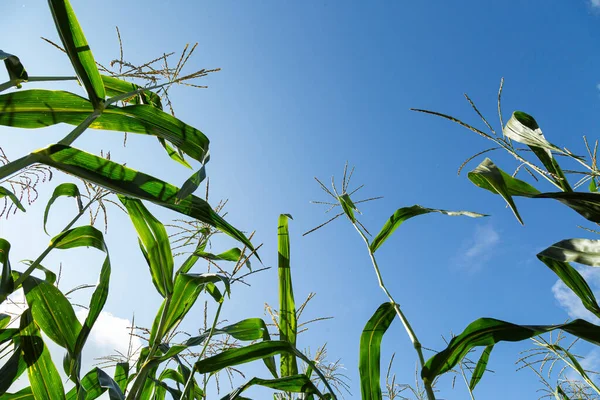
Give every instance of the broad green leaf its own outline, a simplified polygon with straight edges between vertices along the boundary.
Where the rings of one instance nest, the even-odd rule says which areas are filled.
[[[111,270],[110,260],[102,232],[92,226],[88,225],[79,227],[63,232],[52,239],[52,243],[56,249],[68,249],[85,246],[86,247],[93,247],[105,253],[106,257],[102,266],[98,283],[92,295],[88,309],[88,314],[83,326],[80,331],[75,346],[74,355],[79,356],[91,331],[105,304],[108,296]]]
[[[150,338],[150,344],[161,341],[165,334],[182,320],[195,303],[199,295],[206,287],[207,283],[223,282],[226,288],[226,292],[229,292],[229,281],[226,277],[211,273],[203,274],[178,274],[175,279],[174,288],[171,296],[164,300],[156,315],[152,328]],[[164,323],[160,326],[161,317],[166,306]]]
[[[107,374],[99,368],[95,368],[82,378],[81,383],[86,392],[85,400],[92,400],[99,397],[108,390],[110,400],[121,400],[125,398],[121,389],[117,383]]]
[[[577,319],[569,323],[557,325],[518,325],[491,318],[482,318],[473,322],[459,335],[453,338],[445,349],[435,355],[428,360],[422,370],[421,375],[424,381],[432,383],[435,378],[452,369],[461,360],[465,357],[472,348],[480,346],[488,346],[504,341],[514,342],[524,340],[557,329],[562,330],[596,345],[600,345],[600,327],[581,319]]]
[[[395,316],[395,311],[394,304],[388,302],[381,305],[369,320],[363,329],[360,340],[359,369],[361,392],[362,399],[382,399],[382,395],[380,379],[380,347],[383,336],[393,321]]]
[[[19,200],[13,192],[5,188],[0,186],[0,198],[8,197],[14,204],[17,208],[24,212],[26,211],[25,209]]]
[[[7,314],[1,313],[0,314],[0,329],[3,329],[7,327],[11,320],[11,316]]]
[[[15,161],[20,169],[35,163],[42,163],[95,183],[123,195],[150,201],[210,225],[218,229],[246,245],[251,250],[255,249],[246,236],[228,223],[214,211],[206,201],[191,195],[177,204],[175,201],[178,188],[163,181],[106,159],[63,145],[53,145],[47,148],[34,152],[22,159]],[[0,168],[0,180],[15,169],[14,164],[10,163]]]
[[[487,345],[483,351],[473,371],[469,385],[470,391],[473,391],[483,376],[486,370],[490,355],[493,349],[494,345]]]
[[[570,192],[557,192],[553,193],[542,193],[531,197],[534,198],[548,198],[557,200],[566,205],[587,219],[593,222],[600,223],[600,193]]]
[[[596,267],[600,267],[600,240],[582,239],[568,239],[557,242],[540,253],[540,255],[551,258],[558,261],[569,262],[575,262],[586,265]]]
[[[193,194],[206,177],[206,166],[204,163],[201,168],[185,181],[180,190],[177,194],[178,201],[185,198],[190,195]]]
[[[220,334],[228,334],[237,340],[248,341],[252,341],[261,339],[265,341],[271,340],[265,322],[259,318],[250,318],[238,322],[234,324],[219,328],[213,329],[212,336]],[[206,332],[200,335],[190,338],[183,343],[187,346],[197,346],[203,344],[210,334],[210,332]]]
[[[346,215],[353,223],[356,222],[356,218],[354,213],[357,209],[355,205],[348,194],[343,194],[338,197],[338,200],[342,208],[342,209]]]
[[[2,274],[0,278],[0,304],[15,290],[14,285],[14,280],[12,275],[12,271],[9,259],[10,244],[7,240],[0,238],[0,264],[2,264]]]
[[[255,385],[261,386],[285,392],[298,393],[304,393],[309,394],[314,393],[318,394],[321,399],[322,396],[310,379],[303,374],[298,374],[296,375],[273,379],[269,379],[253,378],[224,397],[220,400],[232,400],[239,399],[242,392]]]
[[[414,206],[400,208],[387,220],[381,230],[373,240],[370,245],[371,252],[374,252],[387,240],[402,223],[411,218],[421,215],[431,213],[439,213],[451,216],[466,216],[475,218],[487,216],[486,215],[467,211],[450,211],[438,209],[425,208],[419,205],[412,205]]]
[[[230,367],[262,359],[284,353],[290,354],[294,354],[295,350],[288,342],[282,341],[265,341],[243,347],[226,350],[214,356],[197,361],[195,365],[197,372],[201,374],[215,372],[227,367]]]
[[[49,284],[45,281],[32,276],[28,276],[23,283],[23,287],[28,305],[31,311],[31,314],[35,322],[50,339],[74,355],[77,338],[81,330],[81,326],[70,303],[57,287]]]
[[[1,330],[0,328],[0,344],[6,343],[6,342],[10,341],[20,333],[19,329],[13,328],[8,328],[6,329],[2,328]],[[10,316],[9,316],[5,314],[0,314],[1,315],[6,315],[8,318],[3,319],[2,322],[8,324],[9,321],[10,323]]]
[[[0,400],[35,400],[35,398],[31,389],[31,387],[27,387],[15,393],[6,393],[2,395],[0,395]]]
[[[15,82],[17,88],[21,88],[21,82],[29,80],[28,75],[23,65],[18,57],[11,54],[6,53],[0,50],[0,60],[3,60],[9,76],[10,80]]]
[[[468,173],[468,178],[476,185],[490,191],[503,197],[521,224],[523,223],[516,206],[511,196],[528,196],[530,197],[539,193],[537,189],[523,181],[512,177],[501,170],[487,157],[481,164],[472,171]]]
[[[132,222],[138,234],[141,249],[149,265],[153,283],[159,293],[164,297],[170,295],[173,291],[173,256],[170,244],[169,237],[163,224],[154,217],[146,208],[140,200],[119,196],[120,201],[126,208]]]
[[[194,255],[208,260],[219,261],[227,261],[236,262],[239,260],[242,253],[239,248],[233,248],[219,254],[215,254],[209,253],[202,251],[194,251]]]
[[[73,197],[76,199],[78,210],[81,211],[83,207],[81,200],[81,194],[76,184],[70,183],[64,183],[59,185],[55,188],[53,193],[50,199],[47,204],[44,214],[43,224],[44,230],[47,234],[46,226],[49,213],[51,207],[57,198],[62,196]]]
[[[126,390],[128,377],[129,377],[129,362],[120,362],[115,365],[114,381],[117,383],[123,393]]]
[[[90,100],[96,109],[101,109],[106,96],[104,86],[92,53],[77,19],[69,0],[48,0],[55,24],[63,45],[80,81],[87,91]]]
[[[547,141],[534,118],[529,114],[519,111],[515,111],[505,125],[503,132],[505,136],[516,142],[527,145],[544,149],[549,153],[552,149],[561,152],[563,151],[561,149]]]
[[[136,84],[115,77],[104,75],[100,75],[106,91],[107,96],[114,97],[136,91],[141,88],[141,87]],[[149,90],[145,91],[124,99],[124,102],[132,104],[147,104],[157,108],[163,111],[162,103],[159,95]]]
[[[292,346],[296,346],[297,325],[296,312],[290,264],[290,247],[288,223],[288,216],[284,214],[280,214],[278,222],[278,261],[279,291],[279,319],[278,323],[279,327],[280,340],[289,342]],[[281,353],[281,376],[285,377],[298,374],[298,368],[295,356],[293,354]]]
[[[27,366],[29,381],[31,388],[36,400],[58,400],[65,399],[65,393],[60,376],[51,358],[49,351],[43,341],[38,328],[35,323],[29,311],[25,311],[21,317],[21,333],[20,337],[22,354]]]
[[[11,356],[4,363],[0,369],[0,393],[5,393],[11,386],[23,373],[27,369],[27,365],[23,356],[21,349],[22,344],[21,346],[17,347]]]
[[[163,138],[157,137],[158,140],[169,156],[170,158],[184,166],[191,169],[192,167],[184,158],[182,154],[169,145]]]
[[[574,268],[567,262],[560,261],[551,256],[551,252],[546,253],[546,250],[537,255],[538,259],[551,269],[560,279],[563,283],[573,291],[580,299],[585,308],[600,318],[600,307],[593,292],[585,280],[575,268]]]
[[[49,126],[62,123],[78,126],[94,111],[92,104],[87,99],[68,92],[33,89],[9,93],[0,95],[0,125],[31,129]],[[101,115],[91,123],[90,128],[152,135],[169,141],[191,157],[201,162],[205,161],[208,154],[209,140],[202,132],[186,124],[169,114],[149,105],[133,105],[123,107],[107,106]]]

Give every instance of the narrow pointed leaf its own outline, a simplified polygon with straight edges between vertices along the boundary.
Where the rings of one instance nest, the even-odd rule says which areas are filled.
[[[78,209],[80,212],[83,207],[81,200],[81,194],[76,184],[70,183],[64,183],[59,185],[55,188],[53,193],[50,199],[47,204],[44,214],[44,218],[43,223],[44,230],[47,234],[46,226],[50,209],[53,204],[55,200],[62,196],[73,197],[76,199]]]
[[[7,327],[5,326],[8,326],[11,320],[11,316],[7,314],[1,313],[0,314],[0,329],[3,329]]]
[[[159,142],[165,150],[171,159],[190,169],[193,167],[184,159],[184,158],[182,154],[167,143],[164,139],[159,137],[160,138],[157,138]]]
[[[487,345],[483,351],[473,371],[469,385],[470,391],[473,391],[478,383],[479,383],[485,372],[488,364],[490,355],[493,349],[494,345]]]
[[[339,195],[338,200],[342,208],[342,209],[346,215],[353,223],[356,222],[356,218],[354,213],[357,209],[355,205],[348,194],[344,194],[340,196]]]
[[[600,223],[600,193],[570,192],[557,192],[553,193],[543,193],[533,196],[535,198],[548,198],[557,200],[566,205],[587,219],[593,222]]]
[[[12,271],[9,259],[10,244],[7,240],[0,238],[0,264],[2,264],[2,274],[0,278],[0,305],[14,290],[14,280],[12,275]]]
[[[317,393],[321,399],[323,397],[313,383],[303,374],[299,374],[291,376],[274,379],[269,379],[253,378],[220,400],[232,400],[239,399],[242,392],[255,385],[261,386],[284,392],[312,394],[313,393]]]
[[[31,387],[27,387],[15,393],[6,393],[2,395],[0,395],[0,400],[35,400],[35,398],[31,389]]]
[[[112,97],[118,96],[137,91],[141,87],[136,84],[115,77],[104,75],[100,75],[103,82],[107,96]],[[132,104],[147,104],[159,109],[159,110],[163,110],[162,103],[159,95],[154,92],[148,90],[124,99],[124,102]]]
[[[191,157],[201,162],[205,162],[208,154],[209,140],[202,132],[184,123],[178,119],[150,105],[133,105],[123,107],[107,106],[101,115],[91,123],[90,128],[152,135],[169,141]],[[31,129],[49,126],[61,123],[65,123],[76,126],[82,123],[94,111],[92,103],[84,98],[68,92],[36,89],[7,93],[0,96],[0,125]]]
[[[80,81],[87,91],[90,100],[93,104],[94,108],[98,108],[104,101],[106,96],[104,86],[92,53],[69,0],[48,0],[55,24],[63,45]]]
[[[0,186],[0,198],[8,197],[15,205],[17,208],[24,212],[26,211],[23,205],[22,204],[13,192],[5,188]]]
[[[297,326],[296,311],[293,288],[290,264],[290,247],[288,223],[288,216],[284,214],[280,214],[278,224],[278,265],[279,287],[279,326],[280,340],[289,342],[292,346],[296,345]],[[285,377],[298,374],[298,368],[295,356],[293,354],[281,353],[281,376]]]
[[[228,334],[237,340],[248,341],[252,341],[261,339],[265,341],[271,340],[265,322],[259,318],[249,318],[234,324],[219,328],[213,329],[212,336],[220,334]],[[184,344],[187,346],[195,346],[202,345],[211,332],[206,332],[201,335],[188,339]]]
[[[17,87],[19,88],[21,87],[20,83],[28,80],[28,75],[23,65],[18,57],[14,55],[6,53],[0,50],[0,60],[3,60],[10,80],[15,82]]]
[[[5,393],[11,386],[27,369],[27,365],[23,356],[21,349],[22,344],[21,346],[17,347],[11,356],[4,363],[0,368],[0,393]]]
[[[60,376],[51,358],[49,351],[45,345],[38,329],[34,322],[30,312],[26,310],[21,317],[21,349],[27,368],[30,385],[36,400],[58,400],[65,399],[65,393]]]
[[[226,350],[214,356],[203,359],[196,362],[196,371],[201,374],[215,372],[224,368],[238,365],[262,359],[284,353],[290,354],[294,354],[294,348],[288,342],[280,341],[268,341],[249,345],[244,347]]]
[[[596,345],[600,345],[600,327],[581,319],[577,319],[567,324],[553,325],[518,325],[491,318],[482,318],[473,322],[459,335],[453,338],[445,349],[435,355],[428,360],[422,370],[421,375],[424,381],[431,383],[438,376],[450,370],[461,360],[465,357],[472,348],[480,346],[488,346],[505,341],[512,342],[521,341],[557,329],[562,330]]]
[[[177,194],[178,201],[185,198],[191,194],[193,194],[206,177],[206,167],[204,163],[201,168],[185,181],[180,190]]]
[[[380,379],[380,356],[381,352],[380,347],[383,336],[393,321],[395,316],[394,304],[388,302],[381,305],[369,320],[362,331],[360,342],[359,371],[361,391],[362,399],[382,399],[382,395]]]
[[[81,384],[86,393],[85,400],[92,400],[100,397],[104,393],[108,390],[109,400],[122,400],[125,398],[121,389],[117,383],[105,372],[98,368],[95,368],[85,375],[81,380]]]
[[[216,261],[226,261],[237,262],[241,255],[241,250],[238,248],[233,248],[219,254],[215,254],[199,251],[194,252],[194,255],[206,259]]]
[[[487,216],[486,215],[467,211],[450,211],[438,209],[425,208],[419,205],[412,205],[414,206],[400,208],[387,220],[381,230],[373,240],[370,245],[371,251],[374,252],[387,240],[402,223],[411,218],[421,215],[431,213],[438,213],[450,216],[466,216],[475,218]]]
[[[123,363],[121,362],[116,364],[114,376],[114,380],[118,385],[123,393],[127,387],[127,382],[129,375],[129,363],[127,362]]]
[[[528,114],[520,111],[516,111],[512,115],[503,130],[505,136],[516,142],[544,149],[548,151],[555,150],[561,152],[563,151],[561,149],[547,141],[534,118]]]
[[[173,292],[173,256],[170,244],[169,237],[163,224],[154,217],[147,209],[140,200],[119,196],[120,201],[126,208],[132,222],[137,232],[143,252],[148,262],[153,283],[160,294],[165,297]]]

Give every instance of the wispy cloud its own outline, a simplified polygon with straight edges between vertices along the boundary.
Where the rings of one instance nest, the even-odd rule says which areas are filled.
[[[490,260],[494,252],[494,250],[500,241],[500,235],[491,224],[486,224],[484,225],[478,225],[475,227],[475,231],[471,239],[467,242],[466,242],[457,258],[456,263],[462,268],[473,272],[480,269],[484,264]]]
[[[600,7],[600,0],[591,0],[590,2],[592,7]]]
[[[584,307],[580,299],[574,294],[572,290],[565,285],[562,281],[558,280],[552,287],[552,292],[555,298],[563,309],[566,311],[570,318],[582,318],[594,323],[600,323],[600,320]],[[578,268],[579,272],[588,283],[590,287],[595,293],[597,295],[600,288],[600,271],[589,268]]]

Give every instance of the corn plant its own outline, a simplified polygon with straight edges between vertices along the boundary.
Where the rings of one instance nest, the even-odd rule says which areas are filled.
[[[501,100],[503,81],[501,81],[497,104],[501,136],[496,131],[467,95],[464,95],[489,130],[486,132],[446,114],[422,109],[414,109],[419,112],[436,115],[459,124],[494,143],[493,147],[483,150],[465,161],[459,171],[469,162],[482,154],[504,148],[518,163],[513,175],[504,171],[487,157],[474,169],[468,173],[468,179],[477,186],[502,197],[518,221],[524,224],[515,202],[515,196],[533,199],[554,199],[569,207],[590,222],[600,224],[600,195],[598,191],[597,140],[592,147],[584,137],[588,158],[577,155],[548,141],[543,134],[538,122],[530,115],[521,111],[515,111],[505,125],[502,117]],[[505,341],[514,342],[537,337],[543,333],[560,330],[595,345],[600,345],[600,327],[582,318],[556,325],[519,325],[491,318],[481,318],[468,325],[462,333],[452,339],[446,348],[429,359],[422,368],[421,375],[424,381],[430,382],[457,365],[469,351],[477,347],[484,347],[485,365],[490,353],[497,343]],[[600,307],[594,294],[585,279],[570,263],[574,262],[593,267],[600,266],[600,240],[584,238],[575,238],[560,241],[537,254],[537,258],[557,276],[581,301],[585,308],[595,316],[600,318]],[[582,378],[576,386],[567,387],[567,383],[559,384],[555,387],[549,386],[551,395],[558,399],[580,398],[584,393],[598,395],[600,391],[568,348],[561,347],[555,343],[535,338],[535,343],[564,362]],[[554,191],[544,192],[515,176],[520,171],[525,171],[535,178],[539,177],[551,185]],[[573,162],[580,169],[563,169],[559,164],[559,155],[563,160]],[[576,182],[569,181],[568,175],[580,176]],[[587,183],[587,191],[576,191]],[[533,154],[537,160],[526,159],[528,154]],[[584,228],[591,232],[598,233],[592,229]]]
[[[164,399],[167,395],[179,399],[205,399],[208,380],[220,371],[253,361],[263,361],[272,378],[254,378],[223,398],[234,399],[250,386],[260,385],[290,393],[305,393],[308,397],[336,398],[320,369],[295,346],[295,325],[291,316],[283,322],[280,340],[272,340],[263,319],[250,318],[225,326],[219,325],[219,315],[231,292],[232,284],[240,279],[238,273],[251,257],[258,258],[257,249],[245,234],[230,224],[203,199],[193,194],[203,180],[208,159],[209,140],[203,133],[162,110],[161,98],[168,100],[169,86],[204,74],[198,73],[179,78],[180,66],[188,59],[183,56],[174,71],[167,68],[167,82],[141,86],[124,79],[142,74],[138,70],[102,75],[96,62],[69,0],[48,0],[63,51],[70,59],[76,76],[54,77],[31,77],[16,55],[0,52],[10,79],[0,86],[0,111],[0,125],[32,129],[61,123],[74,126],[60,141],[10,162],[3,156],[0,171],[0,196],[17,208],[24,211],[23,194],[35,193],[36,182],[31,176],[53,170],[61,171],[84,181],[88,196],[73,182],[57,185],[47,204],[44,216],[44,228],[54,201],[65,196],[75,199],[78,213],[52,239],[49,246],[22,271],[13,269],[10,259],[10,242],[0,238],[0,305],[19,289],[24,290],[27,308],[18,318],[0,314],[0,344],[3,363],[0,367],[0,399],[95,399],[107,392],[111,399]],[[120,205],[127,213],[134,227],[156,291],[163,300],[134,363],[131,358],[112,358],[116,363],[113,377],[99,367],[81,372],[82,351],[109,294],[112,265],[103,233],[92,225],[80,224],[80,218],[96,206],[91,223],[109,200]],[[199,163],[199,169],[179,187],[101,156],[79,150],[71,145],[88,129],[108,130],[155,136],[173,160],[187,166],[186,156]],[[56,274],[42,265],[47,255],[54,250],[67,250],[78,247],[92,247],[105,254],[97,284],[90,298],[87,317],[80,323],[68,298],[57,286]],[[195,249],[182,262],[177,264],[165,226],[146,209],[144,201],[175,211],[192,220],[199,228],[190,242]],[[200,297],[216,302],[215,320],[195,336],[178,342],[177,328]],[[21,89],[33,82],[76,80],[85,91],[87,97],[61,90]],[[240,243],[244,249],[235,248],[216,254],[205,251],[210,236],[218,231],[227,234]],[[62,368],[69,380],[65,384],[42,336],[42,332],[65,352]],[[232,271],[206,272],[192,270],[200,260],[235,263]],[[322,394],[310,380],[311,374],[298,374],[296,358],[303,360],[322,381],[329,393]],[[249,344],[218,349],[212,340],[221,334]],[[29,386],[16,393],[10,393],[11,386],[26,370]],[[293,313],[290,277],[289,291],[285,291],[283,313]],[[275,355],[282,355],[279,371],[275,363]],[[191,357],[196,358],[189,365],[185,361]],[[121,55],[120,67],[126,65]]]

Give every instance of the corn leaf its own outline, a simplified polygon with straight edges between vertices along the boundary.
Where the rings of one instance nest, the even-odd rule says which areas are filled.
[[[5,363],[0,368],[0,393],[5,393],[11,386],[27,369],[27,363],[26,363],[21,350],[22,346],[23,345],[19,345]]]
[[[382,399],[382,393],[380,383],[380,347],[383,336],[393,321],[395,316],[394,304],[388,302],[381,305],[369,320],[362,331],[360,342],[359,367],[360,382],[362,399]]]
[[[52,360],[48,349],[45,345],[29,309],[22,314],[20,328],[21,332],[20,337],[22,354],[27,367],[29,381],[31,388],[36,400],[58,400],[65,399],[65,395],[64,390],[60,376]]]
[[[138,234],[138,238],[140,246],[149,266],[153,283],[159,293],[165,297],[173,292],[173,256],[170,244],[169,237],[163,224],[154,217],[147,209],[140,200],[119,196],[120,201],[126,208],[132,222]]]
[[[7,314],[1,313],[0,314],[0,329],[2,329],[2,330],[8,326],[11,320],[11,316]]]
[[[296,312],[290,264],[290,247],[288,223],[289,216],[281,213],[278,223],[278,265],[279,287],[279,319],[278,323],[279,327],[280,340],[289,342],[292,346],[296,346],[297,325]],[[298,374],[298,368],[295,356],[293,354],[281,353],[281,377],[293,376]]]
[[[95,183],[123,195],[151,201],[157,204],[206,223],[218,229],[246,245],[249,249],[254,250],[253,245],[243,234],[228,223],[213,210],[207,202],[195,196],[190,196],[176,205],[175,199],[178,188],[163,181],[106,159],[96,156],[68,146],[60,145],[54,145],[37,151],[4,166],[0,167],[0,180],[14,171],[36,163],[41,163]]]
[[[293,354],[295,349],[287,341],[265,341],[243,347],[226,350],[214,356],[197,361],[195,365],[197,372],[201,374],[215,372],[224,368],[238,365],[262,359],[284,353]]]
[[[19,88],[21,87],[20,83],[28,80],[28,75],[23,65],[18,57],[14,55],[6,53],[0,50],[0,60],[3,60],[9,76],[10,80],[15,82],[16,86]]]
[[[298,393],[304,393],[309,394],[313,393],[318,394],[321,399],[322,395],[312,382],[303,374],[298,374],[296,375],[273,379],[263,379],[255,377],[251,379],[243,385],[239,387],[232,392],[222,398],[221,400],[233,400],[238,399],[242,392],[255,385],[261,386],[285,392]]]
[[[50,8],[58,33],[69,58],[80,81],[86,90],[95,110],[101,108],[100,104],[104,102],[106,95],[103,83],[90,48],[82,30],[78,22],[73,8],[68,0],[48,0]]]
[[[469,387],[470,391],[473,391],[478,383],[479,383],[485,372],[488,364],[490,355],[493,349],[494,345],[487,345],[483,351],[474,369],[469,383]]]
[[[129,362],[118,362],[115,367],[114,380],[120,388],[122,392],[125,392],[129,375]]]
[[[0,186],[0,198],[8,197],[15,205],[17,208],[24,212],[26,211],[25,209],[19,200],[13,192],[5,188]]]
[[[512,342],[521,341],[557,329],[562,330],[596,345],[600,345],[600,327],[581,319],[577,319],[569,323],[557,325],[518,325],[491,318],[481,318],[471,323],[461,334],[453,338],[445,349],[435,355],[428,360],[422,370],[421,375],[424,381],[432,383],[435,378],[451,369],[475,347],[492,345],[505,341]]]
[[[68,92],[34,89],[8,93],[0,96],[0,125],[23,128],[39,128],[64,123],[76,126],[80,124],[94,111],[92,103],[84,98]],[[89,128],[152,135],[168,140],[187,154],[200,162],[204,162],[208,154],[209,140],[202,132],[186,124],[169,114],[149,105],[133,105],[124,107],[107,106],[101,115],[92,122]]]
[[[551,258],[558,261],[567,262],[575,262],[595,267],[600,267],[600,240],[582,239],[568,239],[557,242],[540,253],[540,255]]]
[[[206,167],[204,163],[201,168],[185,181],[177,195],[178,202],[179,201],[194,193],[196,190],[206,177]]]
[[[105,75],[101,75],[102,80],[108,97],[113,97],[136,91],[141,88],[141,87],[136,84],[114,77]],[[132,104],[145,104],[150,105],[160,110],[163,110],[161,99],[159,95],[149,90],[136,94],[123,100],[124,102]]]
[[[371,251],[374,252],[387,240],[402,223],[411,218],[421,215],[435,212],[451,216],[466,216],[475,218],[487,216],[486,215],[467,211],[450,211],[438,209],[425,208],[419,205],[412,205],[414,206],[400,208],[387,220],[381,230],[373,240],[370,245]]]
[[[9,260],[10,244],[7,240],[0,238],[0,264],[2,264],[2,274],[0,278],[0,305],[14,290],[14,280],[12,274],[11,266]]]
[[[45,209],[44,216],[43,225],[45,233],[47,233],[46,226],[49,213],[51,207],[55,201],[57,199],[62,196],[73,197],[76,199],[78,210],[81,211],[83,207],[81,200],[81,194],[76,184],[70,183],[64,183],[59,185],[55,188],[51,197],[47,204]]]
[[[533,196],[535,198],[548,198],[557,200],[566,205],[587,219],[593,222],[600,223],[600,193],[570,192],[557,192],[553,193],[543,193]]]
[[[0,400],[35,400],[35,398],[31,389],[31,387],[27,387],[15,393],[6,393],[2,395],[0,395]]]
[[[338,197],[338,200],[341,206],[343,211],[346,215],[353,223],[356,222],[356,218],[354,213],[357,209],[355,205],[348,194],[343,194]]]

